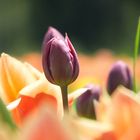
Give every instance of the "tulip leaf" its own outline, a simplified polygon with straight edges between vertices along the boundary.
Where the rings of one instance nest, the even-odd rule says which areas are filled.
[[[16,128],[16,126],[12,119],[12,118],[9,112],[6,107],[1,98],[0,99],[0,121],[1,121],[5,124],[6,124],[13,130],[17,129]]]
[[[139,47],[140,43],[139,45],[140,41],[140,19],[139,17],[137,31],[136,32],[135,43],[134,52],[134,56],[133,61],[134,59],[133,66],[133,75],[134,77],[133,82],[133,86],[135,93],[137,91],[136,86],[136,75],[135,71],[136,67],[136,62],[138,55]]]

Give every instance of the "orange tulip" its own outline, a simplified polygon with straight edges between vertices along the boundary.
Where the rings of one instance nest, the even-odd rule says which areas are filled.
[[[22,131],[23,129],[21,136],[22,136],[22,140],[77,140],[76,137],[72,132],[74,130],[70,129],[70,125],[63,120],[63,121],[58,119],[54,113],[52,111],[48,110],[45,109],[45,104],[42,109],[41,107],[37,115],[33,114],[29,117],[25,125],[23,126]]]
[[[117,138],[117,139],[122,140],[132,139],[133,140],[138,140],[140,137],[140,112],[138,111],[140,108],[140,102],[132,91],[129,90],[124,88],[119,88],[114,92],[112,97],[109,103],[106,107],[106,113],[104,117],[103,119],[102,117],[102,121],[110,123],[113,127],[113,131]],[[102,115],[101,113],[103,112],[97,112],[99,119],[100,119]],[[100,102],[99,104],[99,108],[97,108],[97,110],[99,109],[100,111]]]
[[[110,100],[107,104],[105,104],[101,101],[102,102],[97,105],[97,114],[99,121],[107,122],[112,125],[112,134],[116,137],[112,140],[139,140],[140,138],[140,111],[139,113],[140,108],[140,104],[139,97],[137,96],[131,91],[125,88],[118,88],[113,94],[112,98]],[[103,140],[107,137],[103,133],[100,140]],[[102,111],[103,110],[105,111]],[[102,117],[103,116],[105,117]]]
[[[38,75],[37,75],[31,71],[29,67],[26,64],[22,63],[16,59],[4,53],[1,54],[0,63],[0,96],[4,101],[7,104],[13,101],[19,97],[19,91],[26,86],[34,81],[36,81],[38,79]]]
[[[83,134],[84,132],[85,137],[95,140],[139,140],[140,138],[140,111],[139,113],[140,107],[140,99],[139,95],[136,95],[131,91],[123,87],[119,87],[113,94],[111,98],[106,95],[102,96],[100,102],[96,103],[96,109],[97,121],[90,121],[85,119],[83,120],[79,119],[74,122],[75,125],[79,131],[80,135],[82,131]]]
[[[53,85],[48,82],[44,77],[43,73],[40,72],[28,63],[23,63],[7,54],[3,53],[0,58],[0,96],[4,102],[6,105],[7,103],[7,108],[11,111],[17,123],[18,122],[22,121],[33,109],[37,107],[40,103],[45,102],[52,105],[55,108],[58,115],[62,117],[63,114],[62,103],[61,95],[59,87]]]

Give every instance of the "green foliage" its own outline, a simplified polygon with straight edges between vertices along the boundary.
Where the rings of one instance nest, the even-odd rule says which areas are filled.
[[[12,119],[10,114],[2,100],[0,98],[0,121],[1,121],[5,124],[6,124],[13,130],[17,129],[16,128],[16,126]]]
[[[134,52],[134,56],[133,61],[134,59],[133,66],[133,70],[134,76],[133,74],[134,77],[134,81],[133,79],[134,85],[134,91],[136,92],[137,91],[136,86],[136,73],[135,75],[136,61],[138,56],[139,48],[140,44],[139,46],[140,38],[140,19],[139,17],[138,24],[138,25],[136,33],[135,43]]]

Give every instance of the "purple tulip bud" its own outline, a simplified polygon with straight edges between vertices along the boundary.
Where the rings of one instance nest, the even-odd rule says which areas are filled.
[[[62,36],[56,37],[58,36],[54,36],[49,42],[43,44],[43,55],[42,60],[44,72],[46,77],[51,83],[56,84],[62,87],[63,86],[69,85],[71,83],[76,79],[79,73],[79,65],[76,52],[74,49],[74,48],[67,35],[66,36],[64,41],[61,37]],[[53,31],[51,34],[54,33]],[[49,36],[48,38],[52,35]],[[51,30],[52,32],[52,29]]]
[[[64,40],[64,38],[62,34],[56,29],[50,26],[48,29],[48,30],[45,35],[43,42],[43,46],[49,42],[53,37],[57,37],[56,38]]]
[[[88,88],[86,92],[79,96],[76,101],[76,107],[78,115],[81,116],[93,119],[97,118],[96,117],[94,105],[94,100],[99,101],[99,100],[101,93],[101,88],[98,86],[90,85],[86,87]]]
[[[127,65],[122,61],[119,61],[115,63],[112,68],[109,74],[107,82],[107,89],[109,94],[111,95],[116,88],[120,85],[122,85],[129,89],[132,89],[132,76],[130,71]]]

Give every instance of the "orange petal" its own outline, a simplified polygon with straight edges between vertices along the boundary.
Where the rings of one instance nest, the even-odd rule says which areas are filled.
[[[44,80],[44,75],[42,78],[32,83],[25,87],[19,92],[20,94],[20,101],[15,107],[10,109],[17,123],[20,122],[22,122],[33,110],[38,109],[38,107],[40,104],[45,102],[53,107],[56,113],[59,118],[62,118],[63,114],[63,110],[62,97],[61,92],[59,87],[51,84],[45,79]],[[10,103],[8,107],[10,108]]]
[[[135,137],[133,136],[138,136],[140,128],[140,111],[139,113],[140,107],[140,101],[137,100],[134,93],[131,91],[123,87],[119,87],[113,94],[110,101],[106,103],[108,103],[108,104],[104,106],[103,102],[98,104],[102,104],[103,107],[105,107],[105,111],[103,112],[102,110],[100,113],[102,112],[104,117],[103,121],[107,122],[113,125],[114,132],[118,139],[120,138],[124,138],[125,140],[125,137],[129,138],[129,137],[133,137],[132,139]],[[97,107],[97,109],[101,109],[99,108]],[[128,137],[127,137],[128,135],[130,136]]]
[[[112,99],[112,109],[110,111],[110,120],[113,125],[114,125],[115,131],[118,134],[116,135],[120,135],[120,136],[127,132],[130,127],[132,126],[135,121],[138,117],[140,122],[140,114],[138,110],[140,109],[140,102],[138,102],[135,98],[134,93],[131,91],[125,88],[118,88],[114,93]]]
[[[49,111],[48,110],[46,111],[39,110],[38,114],[31,116],[30,117],[27,122],[26,126],[24,127],[23,136],[22,135],[23,140],[75,140],[73,139],[72,139],[72,135],[70,135],[70,131],[67,130],[69,130],[68,127],[64,127],[64,125],[62,125],[62,121],[58,120],[58,117],[57,119],[56,115]]]
[[[22,95],[20,98],[21,98],[21,99],[18,105],[12,110],[12,114],[14,119],[17,123],[18,124],[19,122],[19,124],[23,122],[33,111],[38,109],[41,104],[46,103],[50,106],[54,108],[52,109],[56,110],[54,111],[57,112],[57,103],[56,98],[53,97],[53,96],[42,93],[38,93],[40,94],[37,94],[35,98],[34,98],[27,96]]]
[[[86,119],[81,118],[75,119],[73,121],[73,126],[77,129],[78,133],[78,134],[87,139],[100,140],[104,140],[100,138],[106,138],[109,137],[107,138],[111,137],[110,138],[114,135],[115,138],[115,135],[113,134],[113,130],[112,126],[108,123],[104,123],[93,120]],[[111,140],[113,139],[109,139],[107,140]],[[104,137],[103,136],[104,134]]]
[[[24,88],[19,92],[21,96],[22,95],[33,97],[35,97],[38,93],[42,93],[42,92],[48,95],[52,96],[56,99],[57,103],[57,113],[60,118],[62,118],[63,114],[63,108],[62,97],[60,87],[57,86],[52,84],[49,82],[47,80],[43,74],[42,78],[41,78],[38,80],[32,83]]]
[[[35,78],[32,73],[29,71],[25,65],[16,59],[4,53],[1,54],[0,70],[1,76],[0,75],[1,92],[1,96],[6,103],[8,103],[14,100],[18,97],[18,92],[24,87],[30,83],[36,80],[36,76]]]
[[[119,87],[113,94],[111,98],[110,98],[106,96],[102,97],[100,101],[96,106],[97,114],[97,119],[103,122],[105,122],[111,124],[113,127],[113,132],[117,138],[117,139],[121,140],[125,140],[129,139],[138,140],[140,137],[140,111],[139,113],[140,107],[140,102],[138,97],[131,91],[123,87]],[[105,137],[107,136],[102,136]]]
[[[102,136],[94,140],[118,140],[115,134],[111,131],[109,132],[105,132],[101,135]]]

